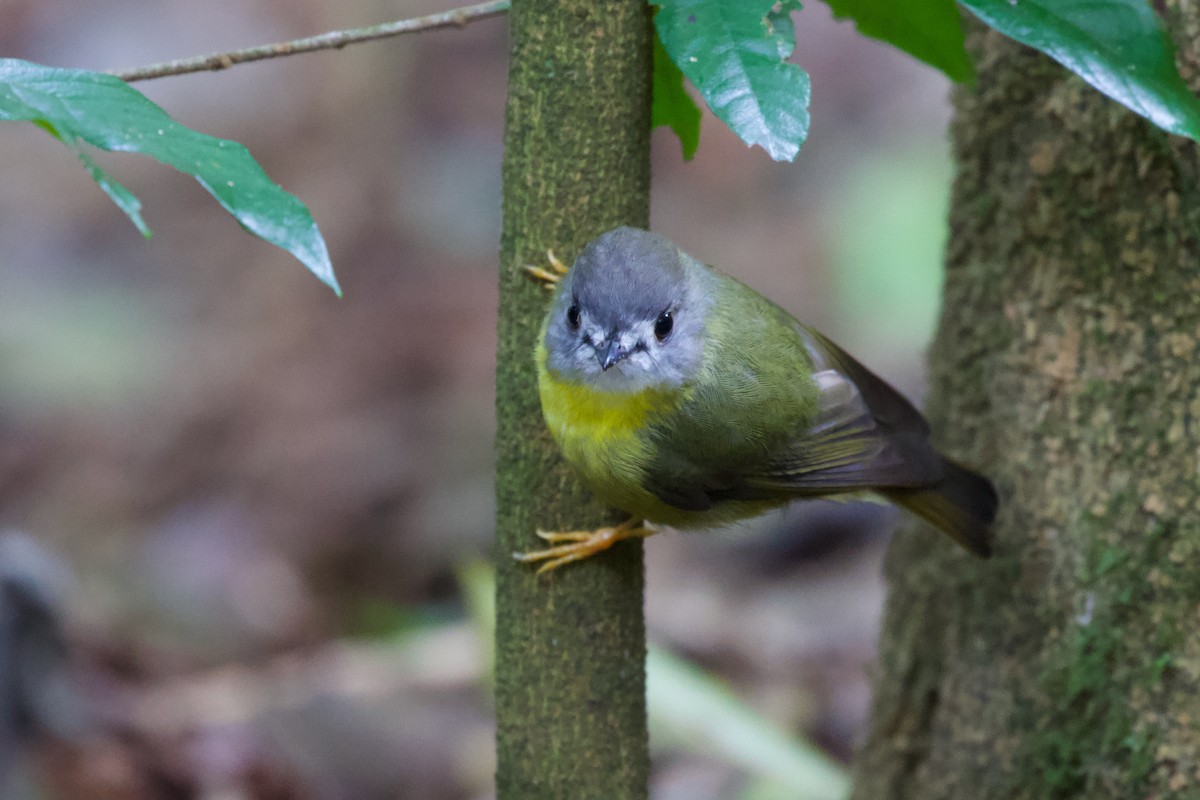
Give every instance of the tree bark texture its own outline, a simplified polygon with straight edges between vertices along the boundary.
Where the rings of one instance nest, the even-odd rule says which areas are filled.
[[[497,566],[496,696],[498,764],[497,780],[499,800],[646,798],[649,766],[645,709],[642,547],[640,541],[623,542],[606,553],[537,578],[532,567],[512,561],[511,553],[544,547],[534,530],[578,530],[613,522],[619,516],[593,501],[560,457],[542,421],[532,352],[550,295],[521,272],[523,264],[545,265],[548,247],[568,263],[588,239],[621,224],[648,226],[651,21],[645,0],[514,0],[511,16],[510,63],[503,172],[504,194],[497,366]]]
[[[990,474],[1002,495],[994,559],[975,561],[924,530],[898,534],[887,559],[888,598],[871,729],[856,766],[856,799],[1135,798],[1200,797],[1200,279],[1200,160],[1196,143],[1166,134],[1096,92],[1047,58],[977,26],[969,39],[980,70],[976,86],[958,91],[952,134],[957,164],[942,318],[931,353],[931,419],[946,451]],[[1196,87],[1199,7],[1170,10],[1183,75]]]

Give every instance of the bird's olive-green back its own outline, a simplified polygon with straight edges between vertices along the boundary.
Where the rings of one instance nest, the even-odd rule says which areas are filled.
[[[691,260],[689,280],[703,281],[709,302],[706,312],[704,354],[700,370],[685,388],[677,409],[654,422],[647,433],[655,442],[655,462],[649,471],[655,484],[653,491],[687,503],[681,494],[719,487],[723,476],[756,471],[766,457],[806,430],[817,414],[819,389],[812,379],[813,365],[795,320],[782,309],[734,279]]]

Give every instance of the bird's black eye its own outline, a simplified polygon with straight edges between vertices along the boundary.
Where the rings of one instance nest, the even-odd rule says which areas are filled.
[[[665,340],[671,333],[673,328],[673,319],[670,310],[666,310],[656,320],[654,328],[654,333],[656,337],[660,342]]]
[[[577,304],[572,304],[567,311],[567,321],[571,328],[576,329],[579,327],[581,318],[580,315],[580,310]]]

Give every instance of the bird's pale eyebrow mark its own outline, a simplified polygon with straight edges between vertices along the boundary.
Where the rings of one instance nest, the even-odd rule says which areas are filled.
[[[638,349],[645,353],[652,362],[656,368],[662,366],[653,351],[640,341]]]

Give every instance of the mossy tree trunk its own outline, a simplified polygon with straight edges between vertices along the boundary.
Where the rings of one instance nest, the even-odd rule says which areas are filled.
[[[562,461],[542,422],[532,353],[549,294],[522,274],[522,264],[545,264],[547,247],[569,263],[586,240],[620,224],[648,225],[651,23],[646,0],[513,0],[503,175],[504,194],[497,366],[497,569],[496,694],[499,800],[579,799],[631,800],[646,797],[649,766],[645,710],[642,544],[625,541],[610,552],[539,578],[531,567],[513,562],[511,553],[540,547],[534,530],[575,530],[615,521],[614,513],[594,503]]]
[[[1163,134],[1038,54],[976,27],[970,39],[981,70],[977,86],[958,92],[952,133],[957,163],[943,315],[931,355],[931,418],[946,450],[992,475],[1003,497],[994,559],[976,562],[923,531],[898,535],[886,563],[890,585],[871,731],[857,764],[855,796],[861,800],[963,798],[1200,798],[1200,160],[1196,143]],[[1196,86],[1200,7],[1169,4],[1183,73]]]

